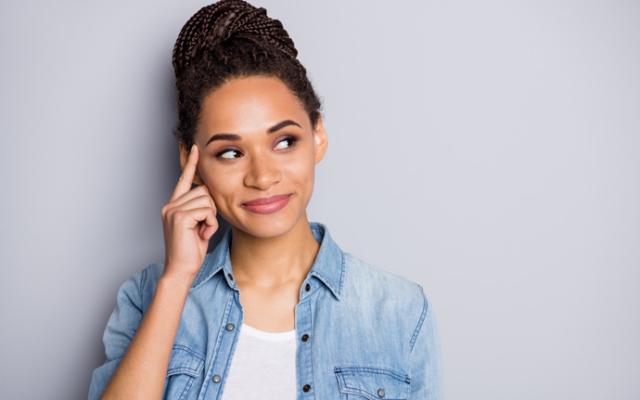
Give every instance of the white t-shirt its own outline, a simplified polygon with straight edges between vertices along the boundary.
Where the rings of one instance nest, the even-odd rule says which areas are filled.
[[[257,329],[243,322],[240,328],[240,333],[224,385],[222,396],[222,400],[260,400],[269,399],[296,400],[296,376],[295,363],[297,342],[295,329],[290,331],[280,332],[270,332]]]

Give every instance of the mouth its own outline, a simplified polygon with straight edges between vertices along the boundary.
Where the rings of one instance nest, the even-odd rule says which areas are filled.
[[[288,203],[292,193],[287,194],[271,196],[271,197],[257,199],[242,203],[243,208],[254,213],[265,214],[273,213],[285,207]]]

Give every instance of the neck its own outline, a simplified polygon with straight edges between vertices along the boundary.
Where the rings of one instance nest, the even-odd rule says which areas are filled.
[[[282,235],[268,238],[261,238],[253,236],[232,227],[232,243],[230,254],[234,277],[238,286],[256,286],[264,288],[273,288],[289,284],[300,285],[311,268],[320,245],[314,237],[305,214],[294,227]]]

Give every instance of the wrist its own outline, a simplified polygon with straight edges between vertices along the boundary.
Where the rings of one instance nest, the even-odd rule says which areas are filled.
[[[192,285],[195,278],[196,274],[182,274],[171,272],[173,273],[168,273],[164,272],[159,280],[159,284],[167,287],[179,289],[190,289]]]

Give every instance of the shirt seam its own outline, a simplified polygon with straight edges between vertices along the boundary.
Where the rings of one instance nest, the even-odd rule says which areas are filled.
[[[148,272],[148,268],[146,268],[142,270],[141,276],[138,283],[138,289],[141,302],[140,306],[143,312],[144,312],[145,308],[143,289],[144,285],[146,282]]]
[[[340,279],[339,288],[339,296],[342,296],[343,290],[344,277],[346,268],[346,257],[343,251],[341,250],[340,249],[341,263]]]
[[[419,291],[421,295],[423,301],[423,305],[420,317],[414,330],[412,336],[410,340],[410,348],[409,352],[412,353],[417,337],[421,330],[423,323],[425,319],[428,307],[427,300],[423,290],[422,286],[418,285]]]

